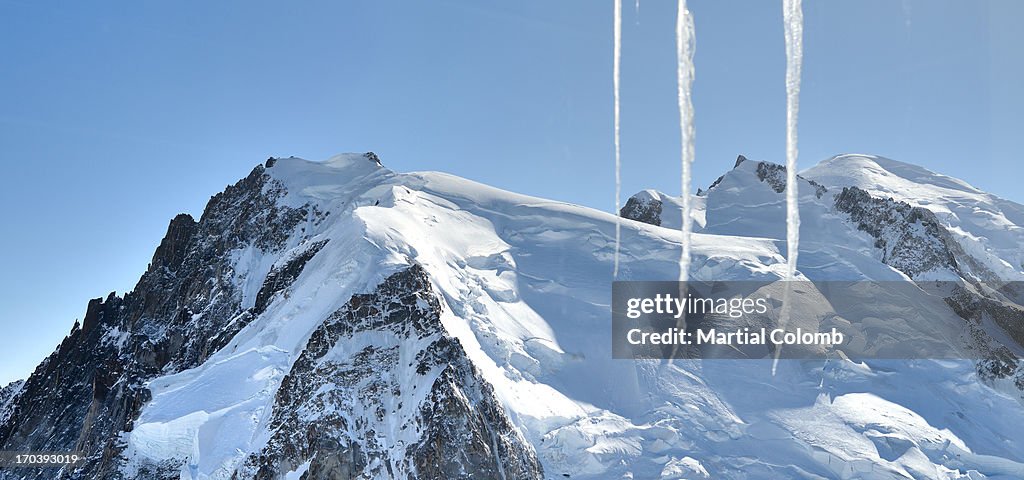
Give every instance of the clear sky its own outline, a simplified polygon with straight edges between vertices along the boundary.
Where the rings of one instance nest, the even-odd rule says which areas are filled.
[[[145,268],[171,217],[182,211],[198,215],[209,197],[271,155],[322,159],[339,152],[373,150],[395,171],[441,170],[511,190],[611,210],[613,203],[611,88],[611,0],[423,1],[273,2],[44,2],[0,0],[0,157],[2,164],[3,233],[0,237],[0,384],[26,376],[84,313],[87,299],[130,289]],[[800,167],[842,152],[873,153],[926,166],[1016,201],[1023,201],[1018,164],[1024,78],[1024,2],[1013,0],[805,0],[805,59],[800,121]],[[695,98],[697,139],[694,181],[702,187],[731,167],[737,154],[781,163],[784,153],[784,48],[779,0],[691,0],[697,35]],[[623,195],[648,187],[679,193],[674,37],[675,1],[624,1],[622,96]]]

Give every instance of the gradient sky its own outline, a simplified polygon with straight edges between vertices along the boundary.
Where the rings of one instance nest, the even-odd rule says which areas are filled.
[[[0,0],[0,149],[4,226],[0,241],[0,384],[27,376],[84,313],[87,299],[130,289],[145,268],[171,217],[182,211],[198,215],[208,199],[270,155],[323,159],[337,152],[374,150],[395,171],[441,170],[511,190],[611,210],[613,203],[611,88],[611,1],[429,1],[275,2],[41,2]],[[1016,201],[1023,201],[1018,163],[1024,78],[1024,1],[805,0],[805,64],[800,119],[800,164],[803,169],[835,153],[873,153],[926,166]],[[691,0],[697,35],[695,98],[697,141],[694,183],[704,187],[732,165],[737,154],[781,163],[784,152],[784,48],[779,0]],[[648,187],[679,193],[674,37],[675,1],[624,1],[622,96],[623,195]]]

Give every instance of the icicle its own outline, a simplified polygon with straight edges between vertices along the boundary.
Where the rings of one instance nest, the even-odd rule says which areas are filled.
[[[613,55],[614,123],[615,187],[615,209],[614,214],[616,215],[613,277],[617,277],[619,268],[619,258],[621,238],[621,223],[620,208],[621,185],[620,130],[620,110],[619,97],[620,75],[621,41],[621,0],[614,0],[614,25],[613,36],[614,40]]]
[[[690,193],[691,181],[691,165],[694,158],[694,140],[695,134],[692,98],[692,86],[695,72],[693,61],[695,46],[694,23],[686,4],[686,0],[678,0],[676,30],[677,78],[677,95],[680,125],[681,159],[681,194],[682,198],[681,227],[682,246],[679,262],[679,298],[687,298],[688,278],[690,261],[692,224],[690,220],[692,205]],[[686,312],[677,319],[676,328],[686,331]],[[669,358],[675,359],[679,346],[675,345]]]
[[[799,241],[799,224],[797,172],[797,127],[802,59],[802,32],[803,24],[801,0],[784,0],[785,33],[787,60],[786,80],[787,100],[786,151],[787,180],[786,189],[787,213],[787,280],[793,280],[796,271]]]
[[[783,0],[783,8],[786,54],[787,59],[786,80],[787,105],[786,142],[786,156],[787,178],[786,188],[787,226],[787,264],[786,277],[787,285],[785,289],[780,317],[780,328],[784,329],[790,315],[791,282],[795,279],[799,244],[798,184],[796,175],[798,150],[797,145],[797,126],[802,58],[802,36],[803,22],[801,0]],[[776,352],[771,374],[774,376],[781,351],[780,347]]]
[[[681,162],[682,172],[681,177],[682,207],[682,251],[679,262],[681,283],[687,281],[690,261],[692,223],[690,219],[691,211],[691,166],[695,156],[694,144],[695,130],[693,121],[694,117],[691,92],[695,72],[693,62],[695,47],[694,23],[686,5],[686,0],[679,0],[676,27],[677,79],[681,142]]]

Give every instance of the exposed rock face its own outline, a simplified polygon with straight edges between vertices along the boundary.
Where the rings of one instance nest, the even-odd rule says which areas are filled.
[[[321,240],[310,244],[300,253],[296,255],[280,268],[273,268],[268,274],[261,288],[256,297],[252,313],[257,315],[263,311],[275,295],[292,284],[302,271],[306,263],[327,244],[327,240]]]
[[[758,162],[757,167],[757,175],[760,181],[767,183],[776,193],[783,193],[786,188],[786,167],[781,165],[764,162]]]
[[[9,416],[9,411],[8,407],[14,402],[21,391],[24,384],[24,380],[17,380],[1,388],[0,389],[0,424],[4,424]]]
[[[130,430],[134,419],[150,394],[143,384],[147,379],[197,366],[222,346],[254,316],[252,312],[241,307],[241,294],[234,285],[228,252],[248,246],[269,251],[280,249],[299,223],[312,213],[309,208],[283,208],[275,201],[286,192],[258,166],[245,178],[211,199],[198,223],[190,215],[175,216],[148,269],[133,291],[120,298],[112,293],[105,299],[91,300],[80,328],[77,323],[55,352],[42,362],[5,409],[9,412],[0,419],[0,450],[79,451],[89,456],[75,471],[52,468],[0,472],[0,478],[118,478],[119,432]],[[304,261],[278,272],[279,279],[294,278]],[[264,303],[288,281],[276,282],[264,295]]]
[[[235,478],[276,479],[304,467],[304,479],[390,478],[415,479],[459,479],[482,478],[543,479],[542,469],[533,450],[508,419],[489,386],[471,364],[458,341],[446,334],[440,322],[441,307],[421,266],[414,266],[390,276],[374,293],[354,295],[348,303],[329,317],[313,334],[278,391],[271,422],[273,436],[261,453],[251,456]]]
[[[882,261],[913,278],[921,273],[939,268],[948,268],[953,271],[959,271],[952,249],[954,243],[931,211],[891,199],[876,198],[856,187],[846,187],[834,197],[836,209],[849,215],[852,222],[860,229],[875,238],[875,246],[883,251]]]
[[[1024,310],[1011,302],[1006,302],[984,296],[963,286],[957,286],[949,296],[943,300],[962,318],[968,321],[971,333],[972,347],[978,352],[980,359],[977,365],[977,372],[984,378],[991,379],[1012,377],[1017,388],[1024,390],[1024,367],[1013,352],[1005,346],[992,340],[980,326],[988,319],[1004,330],[1017,345],[1024,345]]]
[[[767,184],[777,193],[784,193],[786,186],[786,167],[775,163],[761,161],[756,163],[756,173],[759,180]],[[806,182],[814,188],[816,197],[820,198],[827,192],[827,188],[815,181],[806,179],[799,175],[796,176],[800,180]],[[725,175],[719,177],[709,186],[708,190],[698,190],[698,195],[702,196],[719,185],[724,180]],[[735,169],[744,163],[750,161],[743,155],[739,155],[733,167]]]
[[[924,273],[946,268],[964,279],[967,285],[954,287],[952,293],[943,299],[957,315],[966,320],[970,335],[969,342],[978,355],[977,370],[981,377],[991,379],[1012,377],[1018,388],[1024,390],[1024,369],[1014,353],[990,336],[982,327],[983,322],[990,321],[997,325],[1018,345],[1024,345],[1024,312],[1010,301],[1001,301],[999,291],[985,291],[983,284],[990,273],[971,260],[936,217],[932,211],[888,198],[878,198],[857,187],[846,187],[834,197],[836,209],[849,215],[850,221],[876,239],[874,246],[882,251],[882,262],[915,279]],[[1010,284],[1002,285],[1002,289],[1012,291],[1020,285]],[[981,290],[969,288],[971,284]],[[963,259],[964,265],[956,260]]]
[[[757,169],[757,175],[760,180],[768,184],[776,193],[782,193],[785,191],[787,182],[786,175],[786,168],[785,166],[767,162],[758,162]],[[807,180],[797,174],[797,179],[805,181],[815,189],[815,194],[817,198],[821,198],[827,191],[826,187],[819,184],[812,180]],[[738,159],[737,166],[743,161]]]
[[[365,158],[378,166],[382,166],[381,160],[380,159],[378,155],[371,151],[372,152],[366,152],[364,155]]]
[[[663,206],[660,200],[643,192],[629,198],[626,203],[619,211],[621,217],[654,225],[661,226],[661,215]]]
[[[166,235],[157,248],[150,268],[165,268],[171,271],[176,271],[184,261],[196,230],[197,224],[191,215],[185,214],[180,214],[170,221]]]

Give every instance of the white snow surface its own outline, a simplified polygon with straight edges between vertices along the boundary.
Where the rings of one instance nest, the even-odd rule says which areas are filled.
[[[781,361],[774,377],[770,360],[652,361],[612,360],[610,334],[611,273],[615,254],[616,216],[588,208],[507,192],[440,172],[396,173],[367,160],[362,154],[345,154],[320,163],[285,157],[266,171],[289,190],[282,203],[295,206],[311,203],[330,213],[324,221],[294,235],[282,252],[238,251],[233,257],[237,279],[250,305],[267,271],[311,242],[330,239],[291,286],[223,348],[197,368],[155,379],[148,385],[154,395],[125,439],[128,474],[142,462],[172,459],[182,462],[181,479],[224,479],[271,438],[268,423],[277,389],[314,329],[354,294],[372,291],[385,277],[415,262],[423,265],[442,300],[444,328],[458,339],[499,398],[516,427],[535,448],[548,478],[598,479],[611,478],[1024,478],[1024,415],[1019,392],[981,383],[971,361]],[[1024,207],[978,191],[959,181],[904,164],[868,156],[840,156],[802,174],[825,185],[855,185],[935,210],[995,275],[1017,280],[1022,274]],[[756,162],[744,162],[694,207],[692,280],[773,280],[785,276],[785,200],[748,171]],[[807,183],[801,182],[801,277],[820,280],[905,279],[903,275],[880,263],[869,239],[822,206]],[[676,280],[682,239],[677,225],[655,226],[623,220],[619,280]],[[956,329],[953,319],[939,319],[937,329]]]
[[[988,272],[972,272],[991,282],[1024,280],[1024,206],[982,191],[961,180],[933,172],[918,166],[872,155],[848,154],[833,157],[800,174],[829,188],[858,187],[876,196],[893,199],[931,210],[954,236],[967,253],[982,263]]]

